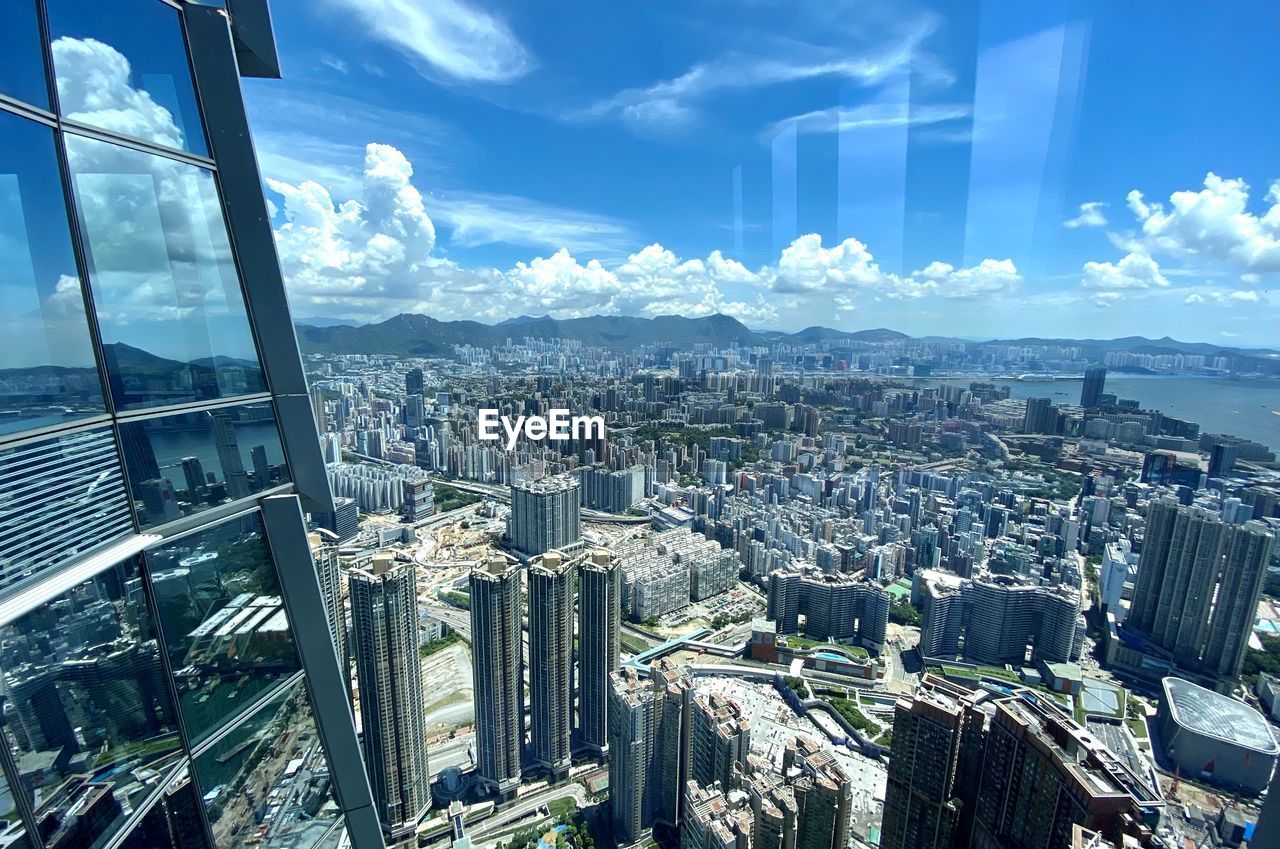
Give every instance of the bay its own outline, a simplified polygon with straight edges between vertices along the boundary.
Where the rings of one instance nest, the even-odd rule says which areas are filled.
[[[1166,415],[1197,422],[1202,432],[1233,435],[1260,443],[1275,451],[1280,450],[1280,380],[1249,378],[1108,374],[1103,391],[1124,399],[1137,399],[1143,409],[1158,410]],[[1011,398],[1048,397],[1056,404],[1079,404],[1083,379],[1077,377],[1054,380],[1014,380],[975,376],[926,380],[932,385],[947,384],[966,386],[972,382],[988,382],[1009,387]]]

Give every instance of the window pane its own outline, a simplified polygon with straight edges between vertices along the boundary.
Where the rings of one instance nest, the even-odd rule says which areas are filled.
[[[207,814],[218,849],[246,847],[305,849],[315,845],[340,816],[331,796],[328,763],[317,734],[304,682],[299,681],[194,760],[195,770],[205,801]]]
[[[144,527],[169,521],[236,499],[241,499],[290,479],[270,402],[181,414],[120,424],[128,475],[140,521]]]
[[[184,767],[181,773],[163,793],[156,803],[130,832],[119,849],[207,849],[209,844],[200,813],[199,795],[192,780],[188,768]]]
[[[187,729],[193,742],[203,739],[249,706],[260,694],[300,668],[290,624],[281,599],[277,574],[265,541],[260,516],[254,512],[157,548],[146,554],[149,575]]]
[[[225,397],[261,391],[265,388],[212,173],[204,169],[69,133],[65,138],[86,249],[95,307],[104,343],[109,382],[118,407],[128,409]]]
[[[73,418],[101,413],[104,409],[100,380],[94,360],[80,283],[72,248],[52,129],[9,113],[0,112],[0,434],[61,423]]]
[[[34,844],[28,840],[25,829],[15,819],[13,822],[4,826],[0,833],[0,847],[7,849],[35,849]]]
[[[111,3],[85,2],[78,0],[52,0],[47,4],[60,112],[64,117],[106,130],[203,155],[207,151],[178,11],[154,0],[117,0]]]
[[[0,93],[44,109],[49,107],[35,0],[8,0],[0,5],[0,55],[5,58],[0,64]]]
[[[153,626],[145,602],[135,559],[111,568],[0,629],[0,662],[5,690],[4,718],[7,737],[49,845],[98,847],[116,832],[128,812],[145,799],[182,759],[175,712]]]
[[[0,590],[65,561],[132,533],[133,528],[115,441],[109,427],[27,443],[0,451]]]

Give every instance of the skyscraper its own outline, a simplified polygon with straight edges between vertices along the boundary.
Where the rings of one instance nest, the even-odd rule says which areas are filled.
[[[621,845],[637,842],[658,822],[678,828],[689,771],[690,741],[689,707],[692,691],[689,671],[663,658],[651,665],[649,681],[641,680],[634,669],[625,668],[611,674],[608,713],[610,791],[614,832]]]
[[[1052,699],[1039,698],[1029,690],[998,701],[986,735],[980,776],[977,783],[972,842],[973,849],[1029,849],[1051,846],[1068,846],[1075,824],[1096,831],[1119,845],[1121,835],[1150,837],[1143,820],[1164,805],[1162,798],[1148,791],[1105,745],[1065,714]]]
[[[657,734],[662,703],[661,694],[651,683],[639,678],[634,669],[626,668],[612,674],[608,715],[610,730],[609,756],[610,794],[614,835],[621,846],[638,842],[653,825],[658,774],[656,762]]]
[[[750,746],[749,722],[736,703],[712,693],[699,693],[691,700],[690,757],[689,779],[705,787],[719,783],[722,787],[732,787],[734,770],[747,762]]]
[[[350,689],[350,662],[345,603],[343,592],[344,577],[340,564],[337,535],[325,529],[319,529],[309,537],[316,572],[325,606],[329,629],[339,664],[349,693]]]
[[[1023,427],[1023,433],[1030,434],[1058,434],[1058,410],[1049,398],[1028,398],[1026,402],[1026,408]]]
[[[599,755],[607,754],[609,727],[607,713],[611,675],[619,666],[620,592],[620,572],[617,562],[607,550],[594,550],[579,568],[578,629],[578,729],[580,746]]]
[[[406,395],[416,395],[420,397],[424,395],[424,374],[422,369],[418,368],[411,368],[406,372],[405,379],[405,389]]]
[[[1200,507],[1185,507],[1167,500],[1149,504],[1144,544],[1139,563],[1134,596],[1126,627],[1145,636],[1154,647],[1172,656],[1179,665],[1230,681],[1239,674],[1274,538],[1265,524],[1254,520],[1241,525],[1226,525],[1218,514]]]
[[[894,748],[889,767],[881,832],[882,849],[961,849],[966,848],[977,774],[981,759],[984,718],[973,697],[948,682],[925,675],[921,692],[911,697],[901,697],[896,704],[893,728]]]
[[[575,477],[552,477],[529,483],[513,483],[510,490],[511,508],[508,531],[512,547],[525,556],[536,556],[552,549],[567,549],[576,546],[581,538],[581,526],[579,496],[580,483]]]
[[[250,488],[232,421],[226,410],[218,409],[209,413],[213,426],[214,443],[219,462],[222,468],[228,496],[233,499],[246,498],[250,493]]]
[[[0,630],[8,747],[0,761],[0,844],[36,848],[94,846],[200,849],[240,846],[251,835],[267,844],[309,849],[345,826],[355,846],[384,845],[307,540],[304,513],[333,509],[241,92],[241,77],[277,77],[280,71],[266,5],[173,3],[41,3],[0,4],[0,217],[4,234],[4,341],[0,346],[7,412],[0,422],[0,599],[7,612]],[[251,422],[279,485],[270,497],[255,496],[236,439],[236,422]],[[33,793],[26,768],[40,762],[43,787]]]
[[[1085,370],[1080,401],[1081,406],[1088,409],[1099,407],[1099,399],[1104,390],[1107,371],[1105,365],[1088,365]]]
[[[531,562],[527,570],[528,592],[529,662],[531,732],[530,754],[532,767],[548,774],[555,780],[566,778],[571,764],[572,744],[573,692],[574,594],[578,560],[565,558],[558,552],[550,551]]]
[[[847,845],[852,809],[852,781],[835,760],[833,755],[815,741],[805,736],[797,736],[786,744],[783,760],[783,774],[798,772],[800,776],[792,784],[797,806],[796,849],[842,849]]]
[[[363,751],[379,816],[386,831],[396,836],[411,832],[431,802],[419,644],[415,571],[412,563],[397,563],[391,553],[375,554],[371,568],[351,569],[348,578],[352,615],[353,651],[360,697]]]
[[[477,775],[483,785],[505,797],[514,795],[521,779],[521,754],[524,738],[524,680],[521,576],[519,566],[499,557],[473,568],[470,575],[470,615],[472,631],[472,653],[477,745]]]

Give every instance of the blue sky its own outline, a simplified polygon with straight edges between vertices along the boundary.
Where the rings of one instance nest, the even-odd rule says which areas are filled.
[[[403,311],[494,321],[520,314],[732,314],[752,327],[878,327],[967,337],[1164,335],[1238,345],[1276,345],[1280,321],[1280,101],[1280,12],[1274,4],[987,2],[980,4],[697,2],[682,4],[553,3],[506,5],[465,0],[274,0],[273,13],[286,79],[246,82],[246,92],[296,315],[377,320]]]

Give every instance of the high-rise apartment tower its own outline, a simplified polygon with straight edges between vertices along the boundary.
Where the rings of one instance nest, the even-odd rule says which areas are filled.
[[[419,642],[415,571],[413,563],[397,563],[389,552],[375,555],[371,567],[351,569],[348,578],[352,615],[352,643],[360,701],[364,756],[383,828],[395,835],[411,832],[431,802]]]

